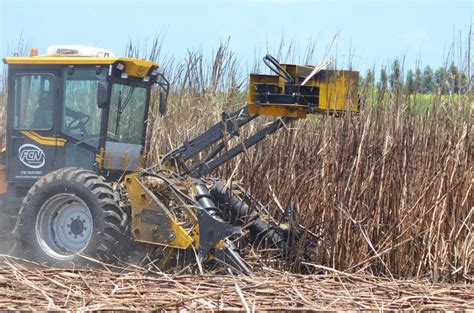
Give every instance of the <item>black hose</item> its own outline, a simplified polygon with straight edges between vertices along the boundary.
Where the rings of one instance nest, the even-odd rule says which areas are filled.
[[[287,83],[291,84],[295,84],[295,79],[286,71],[274,57],[269,54],[267,54],[263,59],[263,61],[268,68],[276,74],[284,79]]]

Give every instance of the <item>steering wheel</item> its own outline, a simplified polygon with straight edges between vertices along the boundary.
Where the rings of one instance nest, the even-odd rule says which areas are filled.
[[[74,111],[74,114],[70,116],[72,119],[66,127],[70,130],[74,130],[78,129],[85,133],[87,133],[85,126],[89,121],[90,120],[90,116],[82,113],[83,112],[78,112]]]

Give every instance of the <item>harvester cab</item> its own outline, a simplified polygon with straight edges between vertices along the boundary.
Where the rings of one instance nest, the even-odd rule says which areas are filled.
[[[135,249],[134,242],[149,246],[148,252],[164,267],[176,264],[172,256],[180,255],[178,259],[199,259],[198,264],[212,260],[223,262],[235,270],[249,274],[250,270],[229,238],[241,233],[241,226],[246,225],[247,241],[261,247],[263,242],[278,248],[284,258],[290,256],[294,247],[282,230],[269,221],[271,217],[262,218],[255,206],[256,201],[245,191],[236,194],[219,180],[207,177],[212,171],[293,120],[312,114],[339,114],[358,111],[357,94],[358,72],[327,70],[323,64],[316,67],[280,64],[268,54],[263,60],[276,75],[251,74],[250,78],[247,105],[232,113],[222,113],[222,120],[204,132],[164,155],[152,171],[144,169],[143,159],[147,126],[153,89],[157,86],[160,102],[158,107],[161,114],[165,113],[169,84],[156,63],[137,59],[116,57],[108,50],[82,46],[51,46],[46,56],[38,56],[35,49],[30,57],[8,57],[3,60],[8,66],[7,133],[4,170],[0,171],[1,237],[13,232],[14,236],[1,242],[12,242],[23,257],[50,264],[66,264],[89,263],[92,258],[110,262],[124,257]],[[276,120],[229,148],[230,140],[240,134],[239,129],[260,115],[274,116]],[[5,225],[16,225],[13,231]]]
[[[153,86],[160,85],[167,91],[167,82],[158,71],[158,64],[141,60],[114,57],[109,50],[78,46],[58,46],[49,48],[47,56],[13,57],[3,59],[8,66],[9,90],[7,128],[8,133],[6,178],[8,182],[24,185],[28,185],[52,171],[67,167],[78,167],[106,175],[114,175],[125,170],[132,171],[139,167],[142,157],[145,131],[144,122],[147,118],[150,94]]]

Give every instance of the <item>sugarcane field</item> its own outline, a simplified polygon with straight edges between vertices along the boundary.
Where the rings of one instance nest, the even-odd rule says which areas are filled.
[[[284,312],[384,310],[474,311],[474,143],[473,4],[469,1],[440,2],[267,0],[102,1],[0,0],[1,67],[0,78],[0,311],[205,311]]]

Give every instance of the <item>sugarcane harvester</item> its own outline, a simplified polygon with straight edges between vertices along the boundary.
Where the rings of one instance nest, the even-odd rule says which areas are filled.
[[[29,57],[14,56],[3,59],[8,66],[8,85],[6,147],[2,152],[4,166],[0,174],[2,244],[12,243],[15,253],[25,258],[53,265],[89,264],[95,260],[110,262],[125,258],[139,246],[147,248],[148,254],[161,268],[177,265],[177,259],[196,262],[200,267],[210,262],[224,263],[235,271],[249,274],[251,270],[239,254],[234,241],[239,236],[258,247],[264,242],[279,251],[282,258],[291,257],[295,249],[287,233],[253,207],[259,204],[244,188],[237,193],[223,181],[209,177],[212,171],[294,120],[304,118],[309,114],[332,114],[337,116],[349,112],[358,112],[357,89],[358,73],[354,71],[336,71],[317,67],[280,64],[269,54],[263,59],[275,75],[250,74],[247,105],[232,113],[223,113],[220,121],[201,134],[162,156],[158,164],[145,168],[143,162],[146,152],[146,135],[152,91],[156,89],[159,96],[159,113],[165,114],[169,85],[156,63],[137,59],[116,57],[108,50],[83,46],[50,46],[46,55],[38,56],[35,49]],[[242,138],[239,129],[262,115],[275,117],[274,121],[246,138]],[[305,258],[305,252],[298,257]]]

